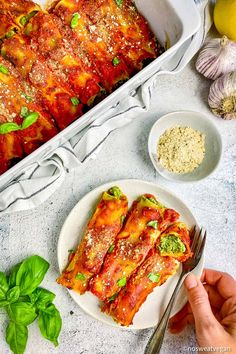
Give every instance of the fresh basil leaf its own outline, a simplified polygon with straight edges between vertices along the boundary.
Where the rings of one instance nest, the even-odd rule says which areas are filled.
[[[29,111],[27,107],[23,106],[22,108],[21,106],[20,116],[23,118],[27,117],[29,115]]]
[[[4,65],[0,64],[0,72],[6,75],[10,74],[9,73],[9,71]]]
[[[9,287],[7,278],[3,272],[0,272],[0,300],[5,300],[7,291],[8,291]]]
[[[33,112],[31,113],[25,117],[25,118],[22,124],[21,129],[26,129],[30,126],[36,122],[39,116],[39,113],[37,112]]]
[[[0,125],[0,134],[7,134],[14,131],[20,130],[21,127],[16,123],[10,122],[6,123],[4,123]]]
[[[118,57],[114,57],[113,61],[112,59],[112,64],[115,66],[119,65],[120,61]]]
[[[70,25],[72,29],[76,28],[78,25],[80,17],[79,13],[74,13],[72,17]]]
[[[149,272],[148,277],[152,282],[157,283],[159,282],[160,278],[160,274],[158,273],[154,274],[156,273],[150,273]]]
[[[81,273],[76,273],[78,274],[74,277],[78,280],[79,280],[83,281],[86,280],[86,276],[85,275]]]
[[[120,287],[124,287],[125,286],[127,281],[126,277],[124,277],[120,279],[117,281],[117,283]]]
[[[115,0],[116,3],[119,8],[122,8],[123,2],[125,0]]]
[[[108,250],[108,253],[112,253],[115,247],[114,243],[113,245],[110,246]]]
[[[147,226],[153,227],[151,228],[157,229],[158,228],[158,224],[157,220],[153,220],[149,222],[148,221]]]
[[[60,333],[61,329],[62,323],[61,317],[59,312],[56,308],[54,304],[50,304],[45,310],[40,310],[39,316],[38,319],[38,323],[42,336],[47,339],[54,343],[55,346],[59,345],[58,344],[58,337]]]
[[[3,299],[4,300],[0,300],[0,308],[2,308],[9,305],[9,302],[8,301]]]
[[[9,317],[10,317],[11,321],[13,321],[18,324],[21,324],[27,326],[33,322],[37,316],[35,309],[31,303],[27,302],[16,302],[14,303],[9,305],[8,309],[7,309]]]
[[[6,340],[14,354],[22,354],[24,353],[28,337],[28,331],[27,327],[21,324],[16,324],[15,322],[11,321],[7,327],[6,332]]]
[[[9,290],[8,291],[6,295],[6,297],[9,303],[13,303],[17,301],[19,298],[20,294],[20,290],[19,286],[16,286],[14,287]]]
[[[20,285],[20,294],[23,295],[28,295],[32,293],[39,285],[42,281],[49,267],[49,263],[45,260],[39,256],[35,255],[25,259],[20,266],[16,276],[16,285]]]
[[[77,97],[73,97],[72,96],[71,101],[74,106],[78,106],[80,102],[80,101]]]
[[[16,264],[11,270],[9,278],[9,287],[11,288],[15,286],[16,284],[16,276],[19,269],[22,263],[23,262]]]
[[[43,288],[37,288],[33,293],[29,295],[31,303],[34,305],[37,310],[46,308],[55,298],[55,294]]]

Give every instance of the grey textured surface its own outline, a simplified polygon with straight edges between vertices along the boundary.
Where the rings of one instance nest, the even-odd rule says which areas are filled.
[[[35,323],[30,327],[26,354],[69,353],[80,354],[141,354],[150,335],[152,330],[135,331],[127,330],[120,330],[104,325],[85,314],[72,300],[66,290],[56,284],[55,280],[58,275],[56,248],[60,230],[67,215],[80,198],[95,187],[109,181],[128,178],[134,178],[152,181],[173,191],[188,205],[201,224],[208,229],[208,241],[206,249],[206,266],[228,272],[235,276],[236,262],[235,252],[236,230],[236,121],[226,121],[213,117],[207,106],[207,98],[210,82],[197,74],[191,63],[182,73],[175,76],[163,76],[158,78],[159,82],[149,112],[138,117],[133,123],[122,130],[114,132],[107,140],[97,159],[89,162],[80,169],[68,175],[63,185],[48,201],[35,210],[12,214],[0,218],[0,245],[1,249],[0,270],[6,270],[25,257],[32,254],[38,254],[44,257],[50,262],[51,266],[43,283],[45,287],[55,292],[57,296],[56,303],[60,309],[63,320],[63,327],[58,348],[54,348],[52,344],[42,339]],[[214,120],[221,132],[224,144],[224,154],[220,167],[215,174],[203,181],[196,184],[178,184],[163,180],[155,171],[148,156],[147,141],[149,132],[156,119],[166,113],[175,110],[190,110],[201,111]],[[187,352],[184,347],[196,345],[193,328],[189,328],[180,335],[176,336],[167,333],[165,341],[163,345],[162,354],[178,354]],[[5,314],[0,309],[0,354],[10,353],[4,339],[5,334],[6,318]]]

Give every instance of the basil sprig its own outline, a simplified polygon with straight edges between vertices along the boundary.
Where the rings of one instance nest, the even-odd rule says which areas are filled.
[[[22,107],[21,109],[20,116],[24,119],[21,125],[17,124],[18,123],[10,122],[4,123],[0,125],[0,134],[7,134],[14,131],[22,130],[26,129],[36,122],[39,116],[39,113],[37,112],[30,112],[27,107]]]
[[[13,267],[8,277],[2,272],[0,272],[0,306],[5,308],[10,320],[6,330],[6,340],[14,354],[23,354],[27,343],[28,335],[28,326],[37,319],[40,331],[43,337],[51,341],[56,347],[58,344],[58,337],[60,333],[62,324],[60,313],[52,302],[55,298],[55,294],[45,289],[38,287],[42,281],[49,267],[48,262],[39,256],[35,255],[26,259]]]

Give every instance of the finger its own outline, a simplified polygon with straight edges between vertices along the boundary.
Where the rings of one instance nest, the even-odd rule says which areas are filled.
[[[219,293],[224,299],[228,299],[236,293],[236,282],[233,277],[226,273],[210,269],[204,269],[203,273],[201,277],[201,280],[212,286],[216,287]]]
[[[225,300],[218,292],[215,287],[211,286],[212,285],[205,284],[204,287],[207,292],[211,306],[212,306],[219,309],[222,307],[225,301]]]
[[[236,336],[236,295],[226,300],[220,312],[220,315],[221,313],[223,319],[220,323],[226,327],[227,327],[228,331]]]
[[[195,321],[193,315],[193,314],[188,313],[190,314],[188,314],[178,322],[172,323],[170,323],[169,327],[169,331],[174,334],[176,334],[182,332],[187,325],[190,324],[194,325]]]
[[[209,301],[207,293],[204,288],[203,284],[201,282],[194,274],[190,273],[186,278],[184,282],[187,291],[189,302],[191,306],[194,318],[195,319],[196,331],[203,332],[209,328],[213,329],[217,327],[218,329],[219,324],[213,314]]]

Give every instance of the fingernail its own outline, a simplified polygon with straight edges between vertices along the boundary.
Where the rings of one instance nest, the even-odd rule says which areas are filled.
[[[197,284],[197,280],[195,276],[191,273],[186,277],[186,278],[184,282],[187,289],[189,289],[189,290],[197,286],[198,282]]]

